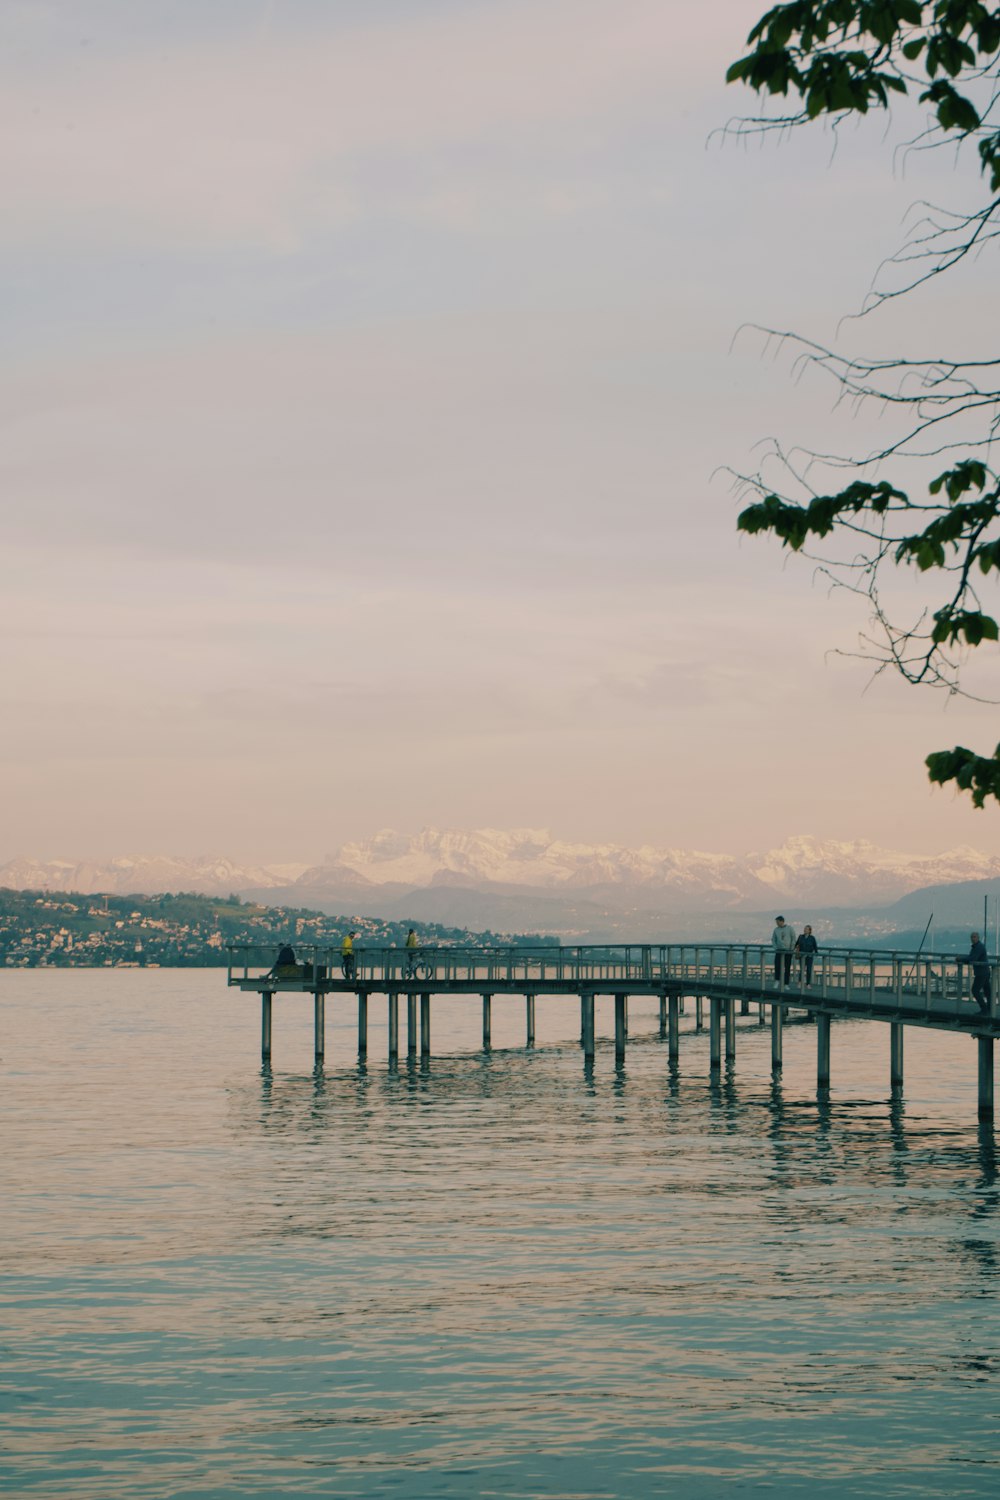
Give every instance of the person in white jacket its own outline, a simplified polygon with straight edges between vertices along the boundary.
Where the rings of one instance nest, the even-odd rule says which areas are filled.
[[[796,935],[792,927],[785,922],[785,918],[780,915],[775,918],[776,924],[772,934],[772,945],[774,949],[774,978],[776,983],[783,983],[787,986],[790,982],[792,958],[796,940]]]

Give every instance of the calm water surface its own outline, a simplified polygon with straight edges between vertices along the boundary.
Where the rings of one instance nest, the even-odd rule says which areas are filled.
[[[832,1101],[820,1109],[814,1100],[815,1028],[787,1028],[783,1084],[771,1087],[768,1030],[744,1020],[735,1070],[710,1086],[707,1035],[683,1035],[680,1072],[671,1076],[651,1005],[633,1002],[626,1067],[603,1045],[589,1073],[573,1040],[579,1017],[561,1001],[538,1001],[538,1047],[523,1050],[523,1002],[494,1000],[494,1053],[478,1054],[479,1002],[435,1000],[431,1065],[386,1069],[383,1005],[372,1003],[368,1070],[357,1069],[349,1009],[328,1002],[326,1075],[312,1074],[310,1001],[276,999],[273,1072],[260,1073],[258,1001],[227,992],[219,971],[0,971],[3,1178],[0,1486],[38,1500],[266,1496],[709,1497],[760,1490],[775,1496],[995,1496],[1000,1490],[999,1191],[993,1132],[975,1124],[975,1046],[969,1039],[908,1031],[905,1100],[888,1101],[888,1028],[851,1021],[834,1025]],[[611,1002],[598,1002],[600,1030],[611,1031]]]

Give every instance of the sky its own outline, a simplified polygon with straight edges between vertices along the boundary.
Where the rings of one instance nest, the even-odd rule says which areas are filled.
[[[149,851],[305,862],[383,827],[546,827],[560,838],[744,852],[803,833],[921,851],[996,846],[997,817],[926,783],[923,755],[962,742],[988,754],[998,738],[996,708],[914,691],[851,659],[866,612],[772,542],[737,536],[735,472],[756,469],[765,439],[840,451],[876,442],[880,419],[836,409],[831,387],[795,372],[747,326],[783,327],[857,348],[976,347],[989,266],[972,265],[929,294],[847,327],[916,200],[978,191],[954,160],[905,158],[886,122],[742,142],[719,131],[755,101],[723,81],[761,7],[757,0],[275,0],[7,0],[0,12],[0,220],[3,545],[0,712],[5,804],[0,859]],[[969,681],[988,692],[996,654]]]

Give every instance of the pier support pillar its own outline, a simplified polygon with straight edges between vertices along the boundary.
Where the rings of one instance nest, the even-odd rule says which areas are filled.
[[[904,1081],[904,1027],[902,1023],[890,1023],[890,1088],[894,1089],[902,1086]]]
[[[758,1024],[761,1026],[765,1025],[766,1021],[766,1017],[765,1006],[763,1002],[758,1002]]]
[[[830,1083],[830,1049],[831,1019],[829,1015],[818,1014],[816,1018],[817,1030],[817,1088],[819,1092],[824,1093],[829,1091]]]
[[[659,997],[659,1037],[662,1041],[667,1035],[668,1024],[667,1017],[667,998],[664,994]]]
[[[272,993],[265,991],[261,993],[262,1009],[261,1052],[262,1063],[269,1064],[271,1059],[272,1017]]]
[[[483,993],[482,1000],[482,1046],[484,1051],[491,1051],[491,1009],[492,995]]]
[[[430,994],[425,992],[420,995],[420,1050],[422,1059],[430,1059]]]
[[[322,992],[317,991],[314,995],[314,1061],[317,1068],[323,1065],[325,1053],[325,998]]]
[[[992,1120],[994,1116],[994,1044],[992,1036],[981,1036],[977,1038],[978,1044],[978,1116],[980,1120]]]
[[[535,1021],[536,1007],[535,1003],[536,999],[535,995],[530,994],[526,996],[526,1047],[534,1047],[536,1030]]]
[[[593,993],[586,993],[581,996],[581,1023],[582,1045],[586,1060],[593,1061],[595,1049],[595,1001]]]
[[[710,1069],[713,1073],[719,1071],[721,1064],[721,1012],[722,1002],[712,997],[709,1002],[710,1008]]]
[[[697,1032],[703,1030],[703,1001],[701,995],[695,998],[695,1028]]]
[[[412,992],[407,995],[407,1057],[415,1057],[417,1050],[417,996]]]
[[[677,1064],[679,1060],[679,1017],[680,1005],[679,996],[671,995],[667,1003],[669,1007],[668,1028],[668,1061],[672,1064]]]
[[[775,1001],[771,1007],[771,1060],[772,1072],[780,1072],[782,1067],[783,1020],[784,1016],[783,1007]]]
[[[624,1058],[627,1033],[626,998],[624,994],[615,994],[614,998],[615,1020],[615,1048],[616,1062],[620,1062]]]
[[[750,1001],[746,998],[742,998],[740,1004],[740,1013],[742,1016],[746,1016],[750,1014]]]
[[[359,1060],[364,1060],[367,1056],[368,1016],[368,997],[367,992],[362,991],[358,993],[358,1052]]]
[[[387,999],[388,1009],[388,1059],[390,1063],[394,1063],[398,1060],[399,1040],[399,1019],[398,992],[389,992]]]
[[[726,999],[725,1004],[726,1038],[725,1045],[725,1055],[727,1063],[734,1063],[736,1056],[736,1004],[735,999]]]

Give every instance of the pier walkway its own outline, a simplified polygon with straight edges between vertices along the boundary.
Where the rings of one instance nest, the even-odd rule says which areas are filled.
[[[756,1009],[760,1023],[770,1017],[772,1069],[781,1070],[783,1024],[790,1009],[816,1020],[817,1030],[817,1090],[823,1095],[830,1087],[830,1027],[835,1017],[858,1017],[890,1025],[890,1087],[902,1088],[905,1027],[916,1026],[967,1033],[977,1044],[979,1117],[991,1120],[994,1108],[994,1039],[1000,1032],[996,1002],[1000,965],[993,967],[991,1012],[983,1017],[971,996],[972,971],[967,959],[949,956],[836,948],[817,954],[810,988],[796,956],[788,985],[774,981],[774,950],[764,945],[647,944],[504,947],[355,948],[353,971],[345,975],[338,948],[317,946],[298,949],[298,964],[275,970],[273,946],[229,945],[228,984],[262,997],[262,1060],[270,1062],[274,995],[310,994],[314,1001],[315,1064],[322,1067],[325,1051],[325,1001],[354,996],[358,1008],[358,1056],[366,1057],[368,1005],[372,996],[387,997],[390,1066],[399,1058],[400,1000],[406,1001],[406,1054],[430,1059],[432,995],[469,995],[482,1002],[483,1048],[490,1047],[492,998],[504,994],[525,999],[526,1045],[535,1045],[535,1000],[553,996],[580,1004],[580,1043],[586,1060],[595,1053],[594,1005],[598,994],[615,998],[615,1057],[624,1057],[628,1034],[627,1003],[630,996],[656,997],[659,1002],[659,1034],[666,1042],[670,1065],[679,1065],[679,1017],[686,999],[694,1003],[699,1028],[705,1002],[709,1006],[710,1069],[736,1060],[736,1015]]]

